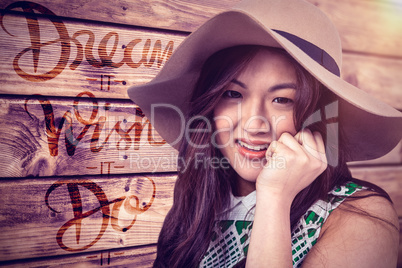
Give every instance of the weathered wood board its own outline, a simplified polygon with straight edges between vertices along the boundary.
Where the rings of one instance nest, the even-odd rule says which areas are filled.
[[[91,92],[83,92],[75,98],[52,98],[37,96],[28,96],[24,98],[0,98],[1,115],[0,120],[0,136],[2,140],[0,144],[0,177],[55,176],[97,174],[113,174],[176,171],[177,152],[160,137],[137,106],[130,101],[116,101],[96,98]]]
[[[145,0],[127,1],[117,0],[112,4],[106,0],[93,0],[82,2],[58,0],[37,0],[34,2],[44,6],[59,16],[115,23],[181,31],[192,32],[204,22],[214,15],[236,5],[241,0],[223,0],[219,1],[201,0],[185,0],[171,1],[157,0],[149,1]],[[336,1],[322,0],[308,0],[327,14],[339,31],[344,49],[348,51],[359,51],[359,52],[402,57],[402,52],[400,45],[402,41],[402,6],[399,1],[355,0],[340,0]],[[0,8],[5,8],[16,1],[13,0],[3,0]],[[16,7],[11,10],[22,10]]]
[[[52,178],[11,180],[2,180],[0,184],[0,261],[78,253],[153,244],[157,242],[158,235],[165,216],[172,205],[173,186],[176,178],[176,174],[169,174],[151,175],[138,175]]]
[[[1,228],[0,237],[0,261],[28,258],[60,255],[120,248],[156,243],[158,234],[165,215],[172,204],[173,186],[176,178],[176,174],[168,174],[152,175],[145,174],[139,175],[81,176],[77,177],[6,180],[2,180],[0,184],[0,224]],[[352,172],[355,177],[373,182],[387,191],[396,205],[397,212],[402,219],[402,207],[398,206],[402,201],[402,167],[372,168],[352,168]]]
[[[400,232],[399,237],[399,246],[398,261],[397,266],[398,268],[402,267],[402,219],[400,216],[399,221],[399,228]]]
[[[15,97],[3,97],[0,101],[1,112],[0,123],[0,135],[2,139],[0,146],[0,177],[55,176],[101,174],[116,174],[154,172],[173,172],[177,170],[177,152],[160,137],[143,114],[139,107],[129,101],[122,101],[99,99],[89,92],[82,92],[75,98],[56,98],[39,96]],[[371,164],[402,164],[402,158],[400,144],[389,154],[379,159],[370,161]],[[358,165],[368,165],[364,161]]]
[[[32,260],[23,260],[11,261],[0,263],[0,267],[17,268],[22,268],[64,267],[68,268],[75,267],[126,267],[145,268],[152,267],[152,265],[156,256],[156,245],[148,245],[150,246],[136,247],[129,247],[122,249],[114,249],[98,252],[80,253],[76,254],[53,257],[40,258]]]
[[[18,15],[5,15],[2,20],[4,28],[0,30],[0,37],[2,41],[0,47],[0,79],[3,83],[0,92],[4,94],[18,94],[22,95],[39,94],[51,96],[66,96],[73,97],[84,91],[90,91],[94,93],[100,98],[128,98],[127,93],[128,86],[145,83],[155,76],[177,46],[182,41],[186,35],[157,30],[144,29],[137,27],[121,27],[98,24],[69,21],[63,22],[60,18],[56,21],[46,18],[33,19]]]
[[[19,94],[23,95],[38,94],[53,96],[68,96],[73,97],[84,91],[89,91],[96,94],[98,98],[128,98],[127,93],[128,86],[145,83],[154,77],[172,53],[188,34],[186,33],[174,33],[166,31],[146,29],[135,27],[110,25],[106,26],[95,23],[86,23],[68,20],[51,21],[47,18],[29,19],[19,15],[8,14],[3,17],[4,28],[0,30],[0,39],[4,40],[1,45],[0,56],[2,60],[0,64],[0,80],[5,82],[0,89],[0,94]],[[402,109],[402,77],[400,73],[402,69],[402,59],[395,59],[373,56],[366,56],[345,52],[343,62],[342,77],[346,80],[396,108]],[[33,32],[33,24],[37,27],[37,37]],[[32,52],[35,48],[37,52],[36,56]]]

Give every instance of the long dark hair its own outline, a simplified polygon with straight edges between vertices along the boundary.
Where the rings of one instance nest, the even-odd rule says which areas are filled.
[[[208,248],[211,238],[212,230],[218,214],[228,208],[230,201],[230,192],[235,189],[235,172],[225,160],[219,150],[211,145],[211,131],[195,131],[190,133],[189,142],[183,142],[179,151],[179,168],[178,177],[175,185],[173,205],[166,217],[159,238],[157,248],[157,257],[154,263],[154,267],[196,267]],[[191,99],[191,110],[188,115],[188,119],[196,117],[200,120],[191,120],[190,129],[207,130],[210,126],[207,122],[213,122],[213,110],[223,94],[224,87],[238,75],[261,49],[269,49],[286,56],[293,64],[295,68],[298,82],[294,112],[294,120],[297,131],[301,129],[307,118],[317,111],[323,110],[325,105],[336,100],[336,96],[323,86],[282,49],[248,45],[244,45],[224,49],[214,54],[205,62]],[[346,164],[347,154],[346,150],[338,150],[336,165],[331,165],[310,185],[301,191],[293,201],[291,209],[291,229],[295,226],[298,221],[311,205],[319,199],[327,199],[329,191],[335,187],[353,179]],[[311,131],[319,131],[326,141],[327,133],[327,127],[322,120],[308,126]],[[212,159],[221,159],[220,168],[208,163]],[[338,147],[342,148],[342,135],[340,130]],[[382,195],[387,196],[385,192],[380,189],[374,189]],[[189,146],[190,142],[200,146]],[[374,186],[363,183],[372,189]]]

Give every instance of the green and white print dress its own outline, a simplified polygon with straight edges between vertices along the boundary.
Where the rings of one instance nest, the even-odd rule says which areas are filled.
[[[211,242],[207,251],[200,263],[200,267],[232,267],[244,258],[247,254],[254,215],[254,208],[256,200],[256,193],[255,191],[244,197],[231,197],[231,209],[222,214],[226,217],[216,223]],[[300,220],[292,232],[292,249],[293,267],[300,267],[308,252],[317,241],[323,224],[331,212],[336,208],[344,201],[345,197],[349,196],[364,188],[352,182],[350,182],[342,186],[336,188],[329,192],[334,196],[328,201],[319,200],[311,206]]]

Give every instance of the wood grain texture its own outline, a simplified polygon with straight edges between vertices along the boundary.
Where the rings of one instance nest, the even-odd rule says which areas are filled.
[[[402,267],[402,218],[399,218],[399,228],[400,232],[399,239],[399,247],[398,260],[397,267],[400,268]]]
[[[156,243],[164,218],[172,204],[173,187],[176,179],[176,174],[139,175],[77,177],[15,180],[0,180],[0,261],[29,258],[70,254],[145,245]]]
[[[394,58],[386,58],[349,53],[343,53],[343,65],[341,77],[346,81],[355,86],[363,90],[378,99],[392,106],[397,109],[402,110],[402,60]]]
[[[0,261],[45,256],[52,256],[127,247],[155,243],[164,217],[171,205],[176,174],[145,175],[95,176],[79,177],[7,180],[1,180],[0,185],[0,216]],[[381,168],[353,168],[352,172],[355,177],[373,182],[387,191],[394,202],[398,215],[402,216],[402,167],[386,167]],[[82,208],[82,214],[73,211],[73,202],[76,208]],[[102,227],[106,228],[99,239]],[[155,198],[152,202],[153,191],[155,191]],[[76,233],[80,222],[79,235]],[[145,207],[149,209],[140,213]],[[104,208],[100,211],[96,211],[100,207]],[[106,219],[101,215],[109,215]],[[137,220],[132,224],[134,216]],[[77,236],[81,237],[77,244]],[[118,217],[118,222],[112,219]],[[110,210],[104,211],[105,206]]]
[[[0,119],[0,135],[2,139],[0,143],[0,177],[56,176],[100,174],[116,174],[152,172],[168,172],[177,170],[177,152],[160,137],[143,115],[136,105],[129,101],[116,101],[100,99],[88,92],[83,92],[75,98],[52,98],[40,96],[31,96],[24,99],[8,97],[0,99],[0,105],[2,113]],[[402,164],[400,145],[387,155],[379,159],[364,162],[352,163],[351,166],[360,165]]]
[[[32,22],[21,16],[7,15],[4,19],[5,28],[12,36],[0,28],[0,56],[2,60],[0,64],[0,81],[2,85],[0,93],[25,95],[38,94],[53,96],[68,96],[73,97],[83,91],[90,91],[100,98],[117,98],[128,99],[127,88],[132,85],[137,85],[150,81],[159,71],[170,55],[184,39],[186,35],[157,30],[152,30],[129,27],[106,26],[93,23],[83,23],[66,20],[57,23],[44,19],[38,19],[38,26],[37,31],[33,31]],[[402,77],[400,73],[402,69],[402,59],[394,59],[349,53],[345,53],[343,59],[342,78],[392,106],[402,110]],[[32,35],[38,35],[36,43],[32,44]],[[32,52],[35,46],[38,46],[36,59]],[[26,24],[32,25],[29,29]]]
[[[55,21],[39,18],[38,20],[28,19],[22,16],[6,15],[3,20],[4,26],[7,32],[0,28],[0,56],[2,60],[0,64],[0,81],[2,85],[0,93],[25,95],[38,94],[53,96],[68,96],[73,97],[83,91],[91,91],[100,98],[128,98],[127,90],[129,86],[145,83],[152,79],[159,71],[174,50],[186,35],[154,30],[142,29],[135,27],[120,27],[91,23],[85,23],[69,21],[63,22],[60,18]]]
[[[0,262],[1,267],[14,268],[27,267],[31,268],[42,267],[82,267],[134,267],[143,268],[152,267],[152,265],[156,256],[156,245],[150,245],[148,246],[137,247],[131,248],[117,249],[98,252],[93,252],[80,254],[76,254],[64,256],[50,257],[36,259],[27,261],[23,260],[19,260],[6,262]],[[402,246],[399,248],[397,268],[402,267]],[[400,228],[400,246],[402,243],[402,217],[399,222]]]
[[[114,249],[98,252],[94,252],[52,257],[41,258],[27,261],[21,260],[4,262],[0,262],[0,267],[17,268],[56,267],[64,267],[68,268],[75,267],[125,267],[148,268],[152,267],[153,262],[156,257],[156,245],[146,245],[148,246],[131,247],[120,249]]]
[[[113,174],[176,171],[177,152],[164,141],[151,126],[138,107],[130,101],[122,102],[100,100],[90,93],[85,92],[72,99],[45,98],[38,96],[32,96],[24,99],[16,98],[4,98],[0,99],[1,114],[0,119],[0,134],[2,138],[0,144],[0,177],[54,176],[96,174]]]
[[[55,0],[37,0],[33,2],[43,5],[59,16],[94,20],[99,21],[174,30],[192,32],[208,19],[214,15],[234,6],[240,0],[224,0],[220,1],[202,0],[178,0],[172,1],[158,0],[152,1],[142,0],[130,1],[118,0],[111,3],[105,0],[73,1]],[[313,4],[319,7],[333,22],[340,33],[344,50],[402,57],[400,46],[402,42],[402,5],[397,1],[355,0],[341,0],[337,1],[325,0],[308,0]],[[0,8],[5,8],[16,1],[12,0],[3,0]],[[22,10],[16,8],[12,10]]]

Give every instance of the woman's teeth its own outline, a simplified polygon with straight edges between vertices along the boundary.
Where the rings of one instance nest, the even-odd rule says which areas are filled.
[[[238,142],[240,146],[244,147],[250,150],[256,151],[260,151],[265,150],[268,148],[268,144],[256,145],[251,145],[243,142],[239,140]]]

